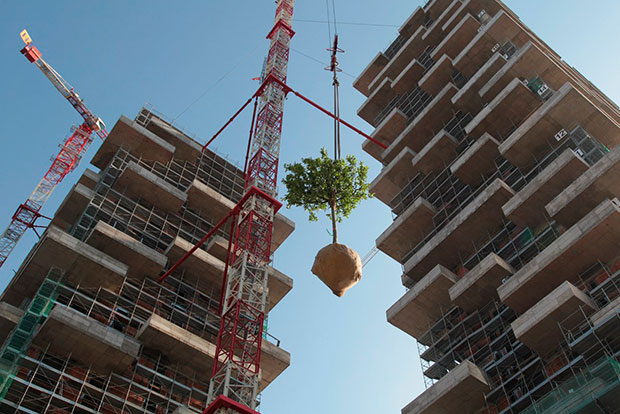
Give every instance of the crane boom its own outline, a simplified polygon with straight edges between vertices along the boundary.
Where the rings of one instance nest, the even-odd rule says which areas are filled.
[[[46,227],[37,224],[37,219],[44,216],[40,212],[55,188],[67,174],[77,167],[83,155],[93,141],[92,135],[94,131],[100,138],[104,139],[108,136],[104,123],[89,110],[75,91],[49,64],[43,60],[37,48],[32,45],[32,40],[25,30],[19,34],[27,45],[20,51],[30,62],[35,63],[61,94],[66,98],[82,117],[84,121],[80,126],[72,128],[72,133],[61,145],[61,149],[45,175],[25,202],[19,205],[9,225],[0,237],[0,267],[2,266],[27,229],[32,228],[38,235],[37,228]]]

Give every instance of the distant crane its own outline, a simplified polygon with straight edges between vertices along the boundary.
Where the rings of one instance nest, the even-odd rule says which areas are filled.
[[[101,139],[105,139],[108,133],[102,120],[96,116],[85,106],[83,101],[70,85],[46,62],[41,57],[41,52],[31,43],[33,42],[25,29],[19,34],[26,45],[20,52],[31,62],[35,64],[85,120],[80,126],[71,128],[72,134],[60,144],[60,151],[53,161],[51,166],[25,203],[20,204],[13,216],[10,224],[0,237],[0,267],[2,266],[16,245],[27,229],[31,228],[40,236],[37,229],[46,227],[36,223],[40,217],[50,219],[39,212],[55,188],[69,172],[76,168],[93,139],[92,134],[96,133]]]

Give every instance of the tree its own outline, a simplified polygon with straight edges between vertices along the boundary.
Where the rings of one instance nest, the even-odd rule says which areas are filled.
[[[351,155],[347,155],[345,159],[334,160],[328,157],[326,149],[322,147],[319,158],[305,158],[299,163],[285,164],[284,168],[288,173],[282,181],[288,190],[284,198],[288,208],[295,206],[303,207],[309,214],[309,221],[318,221],[317,211],[326,211],[332,223],[332,236],[334,244],[338,242],[337,229],[337,224],[349,215],[361,201],[371,197],[368,190],[370,184],[366,183],[368,167]]]

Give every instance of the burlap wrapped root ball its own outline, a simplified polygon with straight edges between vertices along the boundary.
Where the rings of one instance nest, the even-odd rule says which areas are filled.
[[[346,291],[359,282],[362,276],[362,263],[360,257],[356,251],[343,244],[333,243],[322,248],[317,254],[313,265],[311,271],[323,281],[332,291],[337,297],[342,297]]]

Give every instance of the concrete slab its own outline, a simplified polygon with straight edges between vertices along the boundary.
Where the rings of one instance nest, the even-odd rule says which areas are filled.
[[[588,164],[571,149],[567,149],[545,168],[502,207],[505,216],[515,223],[521,226],[535,228],[544,221],[545,217],[541,213],[547,203],[560,193],[589,168]]]
[[[445,22],[442,27],[442,30],[446,33],[452,30],[457,23],[467,14],[471,14],[473,16],[477,16],[480,12],[484,10],[488,16],[494,16],[501,10],[505,8],[495,0],[462,0],[459,8],[455,10],[449,18]]]
[[[430,233],[434,228],[433,217],[436,213],[436,209],[428,201],[419,196],[376,240],[376,244],[377,248],[400,263],[406,254],[410,251]]]
[[[450,100],[454,95],[458,89],[452,84],[448,84],[444,88],[409,125],[387,149],[383,152],[382,157],[384,162],[390,162],[401,152],[403,148],[408,147],[414,151],[419,152],[438,132],[442,130],[445,124],[453,117],[454,113]]]
[[[61,204],[56,211],[52,219],[51,224],[62,229],[68,229],[76,223],[96,193],[91,189],[82,184],[78,183],[72,187]]]
[[[491,253],[476,266],[467,273],[453,286],[449,289],[449,296],[453,303],[467,312],[473,312],[495,299],[498,299],[497,294],[497,289],[505,278],[514,273],[514,269],[500,257],[493,253]]]
[[[375,57],[367,66],[355,80],[353,83],[354,88],[363,94],[364,96],[369,97],[371,93],[368,87],[370,83],[383,69],[387,64],[390,60],[380,51]]]
[[[100,374],[108,374],[112,372],[122,372],[129,368],[138,356],[141,345],[136,339],[128,336],[112,328],[73,309],[57,304],[52,310],[48,317],[36,333],[33,340],[34,344],[44,347],[50,352],[57,356],[69,357],[90,367]]]
[[[176,148],[134,121],[122,115],[109,133],[108,137],[102,142],[99,148],[91,161],[91,164],[101,169],[106,168],[120,147],[125,149],[130,152],[147,160],[165,163],[170,161]]]
[[[20,306],[23,300],[33,296],[51,268],[55,267],[64,270],[67,283],[84,287],[100,287],[113,290],[118,287],[126,275],[128,270],[127,266],[93,247],[73,237],[54,226],[50,226],[22,264],[0,299],[14,306]]]
[[[99,181],[102,175],[88,168],[87,168],[79,178],[77,184],[81,184],[90,189],[94,189],[96,185]]]
[[[195,178],[187,191],[187,198],[188,206],[215,225],[235,207],[235,203],[212,188]]]
[[[487,132],[501,141],[507,138],[514,127],[520,125],[537,108],[541,106],[543,102],[539,96],[533,92],[516,77],[511,83],[490,102],[487,106],[483,108],[465,128],[466,133],[475,139],[479,138]]]
[[[428,28],[426,32],[422,37],[422,40],[429,41],[435,44],[438,43],[445,34],[443,27],[448,19],[452,16],[462,3],[461,0],[447,0],[445,8],[437,9],[436,13],[433,9],[433,14],[442,13],[437,17],[436,15],[428,16],[434,19],[434,21]]]
[[[450,169],[453,174],[463,182],[471,186],[476,187],[482,183],[484,176],[495,170],[495,159],[500,155],[498,150],[499,142],[494,139],[490,134],[486,133],[477,140],[451,165]]]
[[[356,114],[370,124],[376,127],[375,123],[375,119],[384,108],[397,94],[391,88],[392,79],[385,79],[371,94],[367,99],[360,107]]]
[[[157,279],[166,266],[168,259],[166,256],[147,246],[123,232],[100,220],[94,228],[86,240],[88,244],[128,266],[128,275],[133,278],[141,278],[148,277],[152,279]]]
[[[391,85],[393,91],[398,94],[403,94],[415,88],[423,76],[426,69],[418,60],[414,59],[407,64],[404,68],[394,79]]]
[[[401,410],[402,414],[436,414],[459,413],[471,413],[484,406],[485,402],[484,393],[489,391],[490,388],[483,371],[470,361],[464,361],[455,368],[449,373],[421,394],[414,400]]]
[[[453,161],[457,154],[456,150],[458,143],[454,137],[445,130],[441,130],[430,142],[428,142],[414,158],[412,162],[414,172],[419,172],[427,175],[434,172],[441,172]]]
[[[225,264],[222,260],[218,259],[204,250],[199,248],[180,265],[179,270],[184,272],[184,279],[192,284],[196,284],[200,286],[221,287]],[[195,245],[180,237],[176,237],[165,252],[170,265],[174,265]]]
[[[500,53],[494,53],[469,79],[465,85],[456,93],[452,99],[452,104],[463,112],[475,114],[479,112],[488,101],[484,101],[479,94],[480,88],[506,63],[506,59]]]
[[[287,238],[292,234],[295,229],[295,223],[291,220],[280,213],[277,213],[274,218],[274,223],[272,237],[272,252],[276,251]]]
[[[500,153],[514,165],[525,170],[532,168],[536,161],[548,151],[548,140],[552,140],[556,133],[565,128],[569,129],[576,124],[580,125],[600,142],[611,148],[620,143],[620,130],[615,121],[610,118],[593,105],[591,101],[568,83],[563,86],[519,127],[509,138],[500,145]]]
[[[544,250],[512,276],[508,281],[498,288],[498,293],[501,301],[514,310],[521,313],[525,312],[545,296],[565,281],[573,282],[578,280],[579,275],[597,261],[605,263],[617,257],[620,246],[620,211],[618,199],[606,200],[564,233]]]
[[[412,282],[418,281],[436,265],[440,264],[450,269],[456,268],[460,263],[459,257],[467,257],[473,252],[474,244],[484,241],[492,231],[497,228],[503,217],[501,206],[514,195],[514,191],[498,178],[484,190],[464,209],[436,234],[404,264],[404,272]]]
[[[135,162],[131,160],[114,183],[113,188],[130,198],[135,199],[143,199],[160,208],[167,211],[177,212],[183,205],[187,199],[187,194],[177,188]]]
[[[391,144],[396,138],[406,127],[408,123],[408,118],[400,109],[394,108],[390,113],[379,125],[371,135],[377,141],[387,146]],[[365,140],[362,145],[362,149],[378,161],[382,162],[381,155],[384,149],[370,140]]]
[[[429,329],[430,325],[442,316],[442,309],[447,309],[451,307],[451,301],[447,290],[457,281],[457,277],[450,271],[441,265],[437,265],[393,305],[386,312],[388,322],[415,338],[419,338]]]
[[[575,315],[575,310],[581,308],[585,316],[592,313],[597,309],[594,301],[587,295],[569,282],[565,281],[526,312],[515,320],[511,325],[516,338],[543,357],[556,352],[559,344],[565,339],[559,325],[561,321],[563,329],[573,329],[584,319],[582,314]]]
[[[415,175],[412,169],[412,161],[416,154],[406,146],[387,166],[382,169],[380,174],[370,183],[370,191],[374,196],[385,204],[389,204],[400,192],[404,187]]]
[[[152,113],[146,128],[151,131],[166,142],[175,147],[174,156],[175,159],[184,161],[195,162],[202,153],[202,145],[197,142],[173,126],[153,114]]]
[[[436,60],[445,54],[451,59],[456,58],[459,54],[472,40],[476,36],[481,25],[479,21],[468,13],[461,20],[443,39],[436,47],[431,55],[432,58]]]
[[[613,149],[593,166],[571,183],[559,194],[548,203],[545,208],[548,214],[558,222],[567,227],[571,226],[578,221],[605,199],[610,199],[620,194],[620,181],[618,177],[620,173],[620,146]]]
[[[0,302],[0,339],[3,343],[10,333],[19,322],[24,314],[23,310],[6,302]]]

